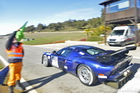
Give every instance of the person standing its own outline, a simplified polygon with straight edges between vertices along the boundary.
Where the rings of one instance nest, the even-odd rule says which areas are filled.
[[[14,93],[13,91],[15,86],[17,89],[24,90],[25,90],[25,87],[21,85],[23,84],[20,83],[21,75],[22,65],[22,61],[24,54],[24,50],[22,46],[22,43],[18,42],[16,38],[16,36],[15,38],[17,32],[20,31],[21,30],[15,31],[11,34],[11,35],[7,41],[6,46],[6,51],[8,56],[9,68],[9,73],[8,84],[7,82],[9,93]]]

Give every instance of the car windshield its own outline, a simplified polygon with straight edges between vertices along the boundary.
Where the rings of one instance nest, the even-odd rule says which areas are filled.
[[[84,52],[89,53],[87,54],[93,55],[105,52],[106,51],[101,49],[95,48],[92,48],[84,50]]]
[[[113,36],[118,35],[123,35],[124,31],[125,30],[113,30],[114,31],[110,34]]]

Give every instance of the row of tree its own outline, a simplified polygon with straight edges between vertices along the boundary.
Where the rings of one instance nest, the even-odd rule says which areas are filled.
[[[52,23],[47,26],[40,23],[36,26],[38,27],[36,27],[33,25],[27,27],[25,31],[28,32],[41,31],[39,32],[46,31],[77,31],[87,29],[98,27],[98,26],[103,25],[103,20],[102,22],[101,17],[97,17],[99,18],[93,18],[86,21],[84,20],[74,20],[70,19],[66,21],[62,22],[54,23]]]
[[[115,25],[110,25],[106,27],[106,30],[104,24],[104,19],[103,10],[102,13],[101,17],[94,18],[87,20],[74,20],[70,19],[66,21],[62,22],[54,23],[52,23],[47,26],[43,24],[39,23],[36,28],[34,25],[32,25],[27,27],[25,31],[28,32],[48,32],[52,31],[50,32],[59,31],[84,31],[88,34],[87,35],[91,34],[89,35],[97,35],[99,36],[101,34],[106,34],[106,32],[110,31],[114,26]]]

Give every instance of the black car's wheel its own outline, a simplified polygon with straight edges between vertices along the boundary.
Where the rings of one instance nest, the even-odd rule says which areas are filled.
[[[48,58],[46,55],[43,55],[42,58],[42,64],[47,67],[51,66],[50,65]]]
[[[79,66],[78,65],[77,74],[79,78],[82,83],[89,86],[92,85],[96,84],[98,80],[97,79],[94,73],[89,66],[83,64]]]

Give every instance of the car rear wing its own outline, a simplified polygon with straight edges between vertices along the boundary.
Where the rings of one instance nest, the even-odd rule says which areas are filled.
[[[95,58],[99,61],[103,62],[107,62],[111,61],[112,57],[116,55],[123,55],[121,54],[125,55],[128,54],[130,50],[136,50],[137,47],[135,46],[130,46],[132,47],[127,47],[123,49],[118,50],[113,53],[100,56],[98,56]]]

